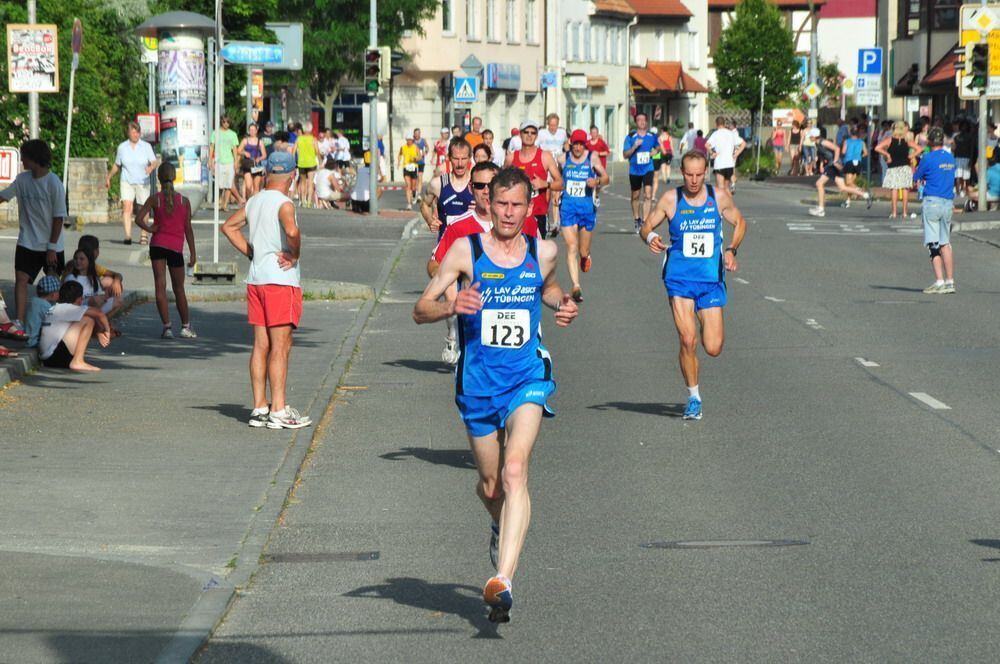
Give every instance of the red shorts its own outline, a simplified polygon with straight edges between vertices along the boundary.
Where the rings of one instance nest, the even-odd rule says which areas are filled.
[[[300,287],[270,284],[261,285],[247,284],[247,295],[248,322],[252,325],[271,327],[286,325],[291,325],[295,328],[299,327],[302,311],[302,291]]]

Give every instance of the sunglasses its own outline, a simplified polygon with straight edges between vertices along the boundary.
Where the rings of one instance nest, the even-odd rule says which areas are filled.
[[[538,131],[534,130],[525,129],[520,132],[521,134],[536,135]]]
[[[471,182],[472,188],[476,190],[482,190],[488,188],[490,183],[478,182]]]

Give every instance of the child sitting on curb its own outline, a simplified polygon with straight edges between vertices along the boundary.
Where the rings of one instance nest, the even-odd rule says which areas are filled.
[[[43,323],[48,312],[57,301],[61,285],[59,279],[52,275],[45,275],[36,286],[36,295],[29,303],[25,323],[25,331],[27,335],[28,348],[38,346]]]
[[[84,358],[89,342],[95,334],[102,347],[107,347],[111,340],[111,327],[106,315],[98,309],[84,305],[83,287],[75,281],[66,281],[59,290],[59,302],[49,309],[42,325],[39,343],[39,356],[44,366],[52,368],[67,368],[74,371],[89,372],[101,371],[99,367],[87,363]]]

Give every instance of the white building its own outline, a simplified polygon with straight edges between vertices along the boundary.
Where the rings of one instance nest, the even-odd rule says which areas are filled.
[[[562,124],[568,131],[596,126],[610,146],[620,145],[628,129],[627,30],[636,14],[627,0],[556,0],[548,3],[546,20],[549,35],[546,46],[547,70],[543,83],[546,93],[546,113],[558,113]],[[612,150],[611,159],[617,159],[618,150]]]

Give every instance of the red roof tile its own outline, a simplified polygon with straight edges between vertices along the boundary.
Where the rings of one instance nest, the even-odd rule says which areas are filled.
[[[692,17],[693,13],[679,0],[628,0],[629,4],[633,7],[635,15],[642,16]]]
[[[633,80],[648,91],[653,92],[667,91],[674,92],[708,92],[707,88],[691,76],[684,72],[680,62],[672,61],[647,61],[646,67],[630,67],[630,75]]]
[[[637,14],[627,0],[596,0],[594,4],[597,13],[610,14],[617,14],[631,17]]]

